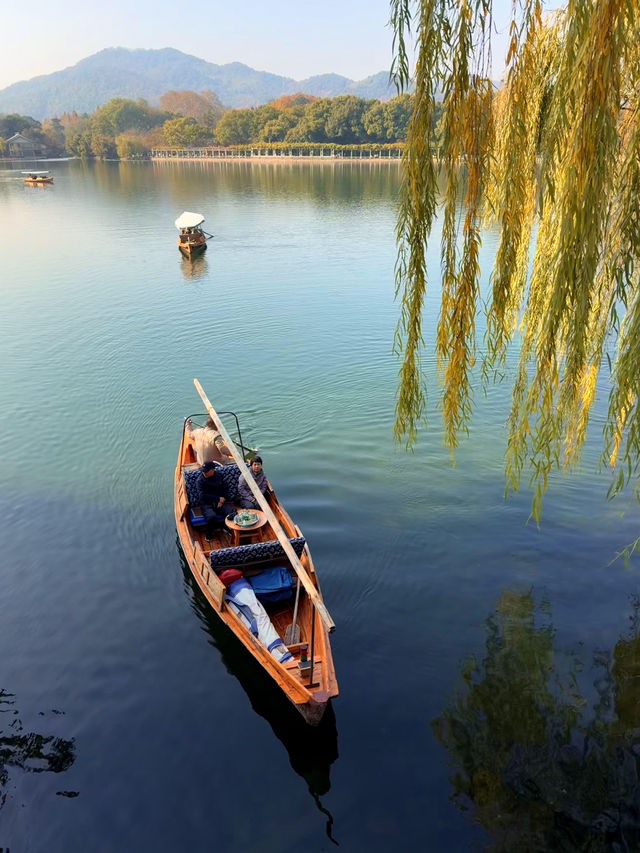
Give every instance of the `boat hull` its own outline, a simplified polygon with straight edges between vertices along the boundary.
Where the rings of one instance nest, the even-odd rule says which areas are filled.
[[[178,242],[178,247],[182,255],[188,258],[191,258],[202,255],[207,248],[206,242],[194,244],[184,243]]]

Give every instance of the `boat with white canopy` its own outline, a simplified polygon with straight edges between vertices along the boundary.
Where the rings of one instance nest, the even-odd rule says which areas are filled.
[[[175,221],[175,226],[179,229],[178,247],[182,254],[190,258],[200,254],[207,249],[207,240],[213,236],[204,231],[201,227],[205,220],[201,214],[193,212],[185,211]]]
[[[33,185],[36,185],[53,183],[53,177],[50,175],[48,170],[41,170],[35,171],[22,171],[25,183]]]

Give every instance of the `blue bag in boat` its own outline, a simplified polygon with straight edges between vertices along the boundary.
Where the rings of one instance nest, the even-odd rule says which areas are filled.
[[[272,602],[285,600],[291,597],[292,593],[293,581],[290,573],[286,567],[277,566],[264,569],[264,570],[257,574],[247,578],[251,585],[257,597],[260,601]]]

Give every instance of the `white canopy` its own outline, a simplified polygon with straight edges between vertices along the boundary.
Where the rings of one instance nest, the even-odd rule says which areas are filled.
[[[178,229],[187,228],[192,228],[197,227],[204,222],[204,218],[201,214],[192,212],[184,211],[175,221],[175,225]]]
[[[49,174],[49,170],[39,170],[41,171],[34,170],[31,170],[27,171],[22,171],[22,174],[27,175],[37,175],[42,176],[47,175]]]

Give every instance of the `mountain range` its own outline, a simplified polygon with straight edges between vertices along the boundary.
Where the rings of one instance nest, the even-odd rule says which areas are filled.
[[[89,113],[115,97],[142,98],[157,106],[160,96],[171,90],[213,91],[226,107],[246,107],[259,105],[281,96],[298,92],[323,97],[351,94],[358,97],[387,100],[397,93],[384,70],[359,82],[332,73],[315,76],[300,81],[257,70],[238,62],[217,65],[171,48],[155,49],[107,48],[66,69],[10,85],[0,91],[0,114],[19,113],[39,120],[59,116],[66,112]]]

